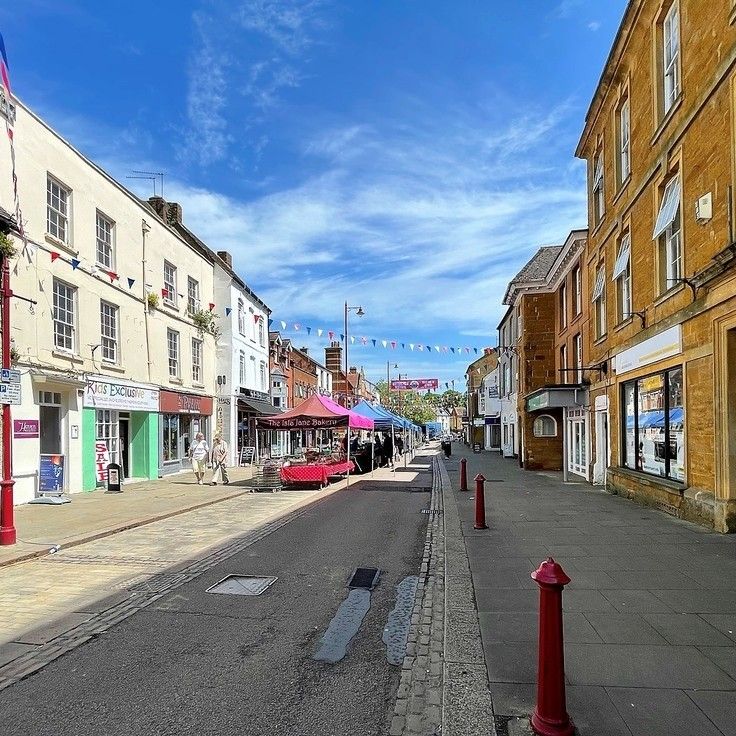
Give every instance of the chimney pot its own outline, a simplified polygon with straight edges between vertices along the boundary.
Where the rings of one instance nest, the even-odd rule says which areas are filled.
[[[233,263],[231,254],[227,251],[221,250],[223,251],[217,251],[217,254],[226,264],[232,271]]]

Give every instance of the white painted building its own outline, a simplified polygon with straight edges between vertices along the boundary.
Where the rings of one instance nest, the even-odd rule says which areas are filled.
[[[519,453],[518,405],[518,354],[517,350],[520,318],[518,312],[518,306],[510,306],[498,327],[499,336],[498,359],[498,371],[501,425],[501,452],[504,457],[517,457]]]
[[[244,448],[256,447],[255,418],[281,412],[286,407],[273,407],[269,361],[269,337],[268,322],[271,309],[233,272],[230,254],[220,251],[215,259],[214,274],[214,301],[230,312],[217,324],[221,332],[218,342],[216,370],[218,386],[217,405],[217,428],[230,447],[230,463],[237,464]],[[267,432],[259,432],[258,446],[262,449]]]
[[[315,361],[315,365],[317,373],[317,389],[320,394],[332,398],[332,373],[323,365]]]
[[[483,378],[479,392],[479,413],[484,417],[484,449],[489,450],[497,450],[501,448],[501,419],[502,405],[500,395],[500,366],[498,366]]]
[[[436,409],[435,421],[440,424],[441,428],[440,433],[443,436],[450,434],[450,412],[441,408]]]

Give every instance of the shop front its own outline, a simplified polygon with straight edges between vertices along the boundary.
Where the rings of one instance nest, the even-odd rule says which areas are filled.
[[[82,430],[83,458],[83,488],[88,491],[105,484],[107,479],[107,465],[111,463],[120,464],[125,479],[154,479],[158,477],[158,426],[159,392],[157,387],[104,376],[89,376],[84,389]]]
[[[273,406],[268,394],[241,387],[240,393],[237,397],[237,421],[235,437],[236,441],[235,445],[239,459],[242,455],[244,448],[258,449],[259,455],[270,454],[272,449],[270,444],[274,437],[274,433],[265,428],[256,428],[256,419],[276,415],[282,413],[280,409]]]
[[[159,474],[166,475],[192,467],[188,456],[189,448],[197,433],[203,433],[209,444],[212,442],[210,421],[213,410],[213,401],[212,397],[161,389],[159,400],[160,423],[159,434]]]

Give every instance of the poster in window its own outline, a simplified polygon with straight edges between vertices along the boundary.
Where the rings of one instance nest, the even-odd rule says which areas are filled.
[[[107,468],[110,462],[110,453],[106,441],[99,440],[95,442],[95,463],[97,484],[105,484],[107,480]]]
[[[43,493],[63,493],[64,487],[64,455],[40,455],[39,480],[39,491]]]

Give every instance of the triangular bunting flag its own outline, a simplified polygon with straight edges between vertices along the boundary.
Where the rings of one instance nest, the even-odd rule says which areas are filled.
[[[270,318],[268,321],[268,323],[269,329],[273,324],[274,320]]]
[[[128,277],[127,280],[129,289],[132,288],[135,282],[135,279]]]
[[[302,326],[298,323],[295,323],[294,325],[294,329],[295,331],[299,331],[301,327]]]
[[[478,348],[474,348],[475,355],[476,354],[478,354]]]
[[[287,323],[285,321],[281,321],[280,323],[283,330],[285,330],[287,326]]]
[[[55,262],[55,260],[59,258],[61,254],[58,252],[52,251],[50,252],[51,262]]]
[[[387,341],[385,340],[383,340],[381,341],[383,348],[386,348],[387,346]]]
[[[364,335],[362,338],[361,336],[361,342],[363,345],[367,345],[367,339]]]
[[[328,336],[331,342],[333,340],[334,336],[334,332],[332,331],[328,331]]]
[[[208,304],[209,310],[211,313],[215,308],[215,303],[210,303]]]
[[[230,316],[231,312],[232,312],[232,308],[228,307],[227,306],[225,310],[226,316]]]
[[[355,336],[351,336],[351,343],[354,344],[355,342]]]
[[[168,289],[164,288],[162,289],[161,290],[161,294],[162,298],[167,298],[169,294],[169,293]]]
[[[410,343],[409,346],[410,346],[410,350],[413,351],[414,351],[414,347],[415,347],[413,343]]]
[[[406,344],[402,342],[401,345],[402,349],[405,349],[405,346]]]
[[[466,354],[467,353],[471,352],[469,351],[471,350],[467,347],[465,347]]]
[[[320,337],[322,336],[324,331],[323,330],[322,328],[318,328],[317,333],[319,338]]]
[[[110,279],[110,282],[113,283],[118,277],[117,273],[114,272],[110,270],[107,270],[106,273]]]
[[[397,344],[396,341],[391,341],[391,345],[392,349],[395,349]]]
[[[81,261],[77,259],[71,259],[70,262],[74,271],[75,270],[77,269],[81,263]]]
[[[454,354],[455,353],[455,349],[454,347],[450,347],[450,351]]]
[[[372,339],[372,343],[375,348],[377,341],[376,339]]]
[[[435,349],[436,352],[440,352],[440,347],[438,345],[434,345]]]
[[[307,325],[306,330],[308,335],[311,335],[312,327],[308,326]]]

